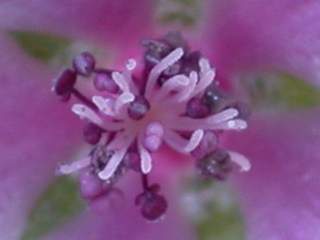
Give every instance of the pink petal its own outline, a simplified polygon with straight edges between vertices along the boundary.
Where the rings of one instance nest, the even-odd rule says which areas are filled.
[[[221,0],[212,4],[210,8],[212,18],[208,22],[209,42],[212,53],[212,57],[216,62],[218,69],[228,72],[237,71],[246,69],[255,70],[259,68],[265,69],[274,68],[281,71],[288,71],[299,75],[320,85],[319,77],[320,75],[320,26],[319,22],[320,2],[316,0],[249,0],[245,1],[241,0],[235,0],[225,1]]]
[[[139,176],[134,175],[126,179],[126,183],[121,188],[121,190],[125,189],[122,197],[115,193],[95,202],[82,216],[73,222],[67,225],[63,228],[49,235],[45,240],[62,240],[66,239],[71,240],[86,239],[105,240],[103,239],[116,240],[142,240],[146,239],[155,240],[187,240],[196,239],[191,227],[187,225],[179,211],[180,207],[177,202],[178,198],[177,189],[167,189],[172,185],[162,179],[161,183],[162,187],[161,193],[165,192],[164,194],[169,203],[168,211],[164,218],[158,222],[149,222],[142,218],[139,212],[139,208],[135,206],[133,202],[136,195],[141,192],[139,185]]]
[[[74,131],[81,128],[74,127],[79,121],[70,114],[67,107],[60,104],[50,91],[51,76],[42,70],[42,66],[35,63],[24,55],[11,41],[0,35],[1,54],[0,63],[0,77],[1,81],[0,94],[0,110],[1,114],[0,129],[0,151],[1,155],[0,166],[0,225],[1,239],[17,239],[23,228],[28,210],[39,193],[53,176],[57,161],[64,161],[72,152],[76,143],[76,136],[79,140],[82,132]]]
[[[273,117],[262,115],[254,119],[246,133],[231,137],[232,147],[247,156],[252,162],[252,168],[250,172],[236,179],[240,194],[243,201],[249,229],[249,240],[299,240],[303,239],[316,240],[320,238],[320,232],[319,228],[320,222],[320,190],[319,186],[320,178],[320,154],[319,150],[320,138],[319,111],[313,112],[303,112],[294,114],[284,113],[280,116]]]
[[[152,22],[152,1],[144,0],[137,0],[133,2],[125,0],[111,1],[113,0],[97,0],[93,1],[81,0],[38,0],[28,1],[18,0],[16,1],[6,1],[0,4],[0,26],[7,29],[25,29],[37,31],[46,31],[59,33],[88,40],[99,40],[104,43],[114,43],[115,45],[122,44],[124,47],[131,43],[136,44],[140,37],[146,33],[150,29]]]

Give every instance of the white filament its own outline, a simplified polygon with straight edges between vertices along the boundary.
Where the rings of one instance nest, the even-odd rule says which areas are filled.
[[[195,96],[199,94],[205,90],[213,81],[215,76],[215,72],[213,70],[209,70],[209,71],[203,74],[203,76],[201,76],[199,81],[192,95],[193,96]]]
[[[154,67],[152,69],[149,74],[149,75],[146,86],[146,92],[145,94],[147,99],[149,99],[152,91],[155,86],[156,83],[158,78],[163,71],[175,63],[183,56],[184,52],[182,48],[178,48],[176,49],[170,53],[165,57]]]
[[[194,150],[200,143],[203,137],[204,133],[203,129],[198,129],[192,133],[192,135],[189,140],[183,138],[178,134],[170,130],[166,130],[164,138],[164,141],[173,148],[177,151],[183,153],[188,153]]]
[[[89,166],[91,162],[91,158],[89,157],[72,163],[70,164],[66,164],[59,166],[58,170],[57,171],[58,174],[62,174],[65,175],[73,173],[82,169]]]
[[[127,80],[124,75],[118,72],[113,72],[112,75],[112,77],[115,82],[118,86],[123,92],[130,92],[129,84],[128,84]]]
[[[152,167],[152,159],[150,154],[143,146],[140,141],[139,145],[139,149],[141,165],[141,171],[145,174],[149,173],[151,171]]]
[[[251,168],[251,164],[249,160],[246,157],[239,153],[231,151],[228,151],[229,154],[232,161],[238,165],[239,165],[240,169],[240,171],[249,171]]]
[[[126,154],[127,148],[123,148],[119,150],[116,150],[108,162],[106,166],[102,171],[98,173],[99,178],[103,180],[107,180],[112,177],[115,172],[116,171],[124,156]]]
[[[169,92],[174,90],[178,90],[182,88],[187,87],[189,84],[189,78],[184,75],[180,74],[182,75],[177,75],[169,79],[164,83],[162,87],[158,92],[156,96],[154,97],[154,101],[158,101],[163,98],[166,97]]]
[[[191,94],[192,94],[196,86],[198,79],[198,74],[194,71],[192,71],[189,76],[189,83],[185,88],[184,90],[179,93],[176,96],[172,97],[178,101],[178,102],[182,102],[187,101],[191,98]]]
[[[243,130],[247,128],[247,122],[241,119],[234,119],[236,120],[232,120],[225,122],[220,123],[212,126],[212,129],[221,130]]]
[[[203,138],[204,134],[204,131],[201,129],[199,129],[194,132],[193,133],[188,143],[184,148],[185,153],[186,152],[190,152],[194,150],[200,143]]]
[[[116,100],[115,105],[115,112],[118,114],[120,114],[121,109],[127,104],[133,101],[134,101],[135,97],[132,93],[128,92],[125,92],[119,96]]]
[[[232,119],[238,116],[239,112],[237,109],[233,108],[230,108],[207,118],[207,122],[210,124],[215,124],[227,121]]]
[[[127,70],[131,71],[135,69],[137,65],[137,63],[135,59],[131,58],[129,59],[128,60],[128,61],[126,65]]]
[[[74,104],[71,109],[72,111],[73,112],[78,115],[81,119],[86,119],[98,125],[99,126],[103,126],[104,124],[104,122],[102,120],[93,110],[86,106],[82,104]]]
[[[93,101],[100,111],[109,116],[115,116],[115,114],[113,110],[113,107],[114,103],[112,99],[106,99],[100,96],[93,96],[92,98],[92,102]]]

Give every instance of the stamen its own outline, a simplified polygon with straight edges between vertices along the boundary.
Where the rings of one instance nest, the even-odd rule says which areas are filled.
[[[204,135],[204,131],[201,129],[199,129],[194,132],[193,133],[188,143],[184,148],[184,151],[189,152],[193,151],[199,144],[201,141]]]
[[[82,119],[86,119],[102,128],[104,130],[115,131],[120,130],[123,128],[123,124],[122,123],[112,122],[105,120],[104,121],[92,110],[86,106],[82,104],[74,104],[71,110],[76,114]]]
[[[112,93],[117,93],[119,90],[119,88],[112,78],[112,72],[107,70],[95,70],[96,74],[94,80],[94,84],[95,88],[99,91],[106,91]]]
[[[106,166],[102,171],[98,173],[99,178],[103,180],[107,180],[112,177],[112,176],[121,162],[125,154],[126,154],[127,148],[122,148],[124,149],[116,150],[108,162]]]
[[[189,76],[189,83],[187,87],[182,91],[172,98],[176,98],[178,102],[181,102],[189,100],[191,95],[195,88],[198,80],[198,74],[194,71],[192,71]]]
[[[230,151],[224,150],[218,147],[221,130],[241,130],[247,128],[246,118],[249,112],[233,99],[227,97],[218,87],[218,82],[214,82],[215,74],[215,69],[210,66],[208,59],[202,57],[200,52],[191,50],[179,33],[171,33],[160,39],[145,41],[144,67],[140,79],[133,75],[137,66],[137,61],[133,59],[128,60],[122,70],[100,69],[95,69],[95,59],[90,53],[84,52],[74,58],[73,63],[74,70],[67,69],[62,72],[54,84],[53,91],[66,102],[73,96],[81,102],[72,106],[71,110],[81,118],[87,120],[83,129],[83,134],[86,141],[94,146],[87,158],[70,164],[59,166],[58,174],[68,174],[81,170],[80,177],[80,189],[83,197],[92,201],[108,191],[127,170],[135,170],[142,176],[143,192],[136,197],[136,204],[140,206],[142,216],[149,220],[156,220],[163,216],[167,209],[167,201],[159,192],[161,187],[157,184],[149,185],[147,175],[151,170],[153,166],[152,154],[161,149],[163,142],[178,152],[191,155],[197,159],[197,167],[201,174],[212,179],[223,180],[227,177],[235,165],[239,165],[241,171],[248,171],[251,166],[249,161],[243,155]],[[76,81],[78,74],[87,77],[93,74],[93,83],[96,90],[102,91],[102,95],[96,94],[90,94],[90,99],[76,89]]]
[[[150,107],[149,101],[142,96],[137,96],[134,101],[132,101],[128,107],[128,114],[131,119],[138,120],[142,119],[146,114],[149,111]]]
[[[230,157],[227,151],[220,149],[216,149],[214,152],[204,157],[205,158],[198,159],[196,165],[201,175],[206,178],[209,178],[217,180],[225,180],[232,170],[232,165],[230,159]]]
[[[239,153],[231,151],[228,151],[229,155],[230,155],[231,161],[232,161],[238,165],[239,165],[240,169],[241,172],[248,171],[251,169],[251,164],[249,160],[246,157]]]
[[[94,96],[93,95],[92,100],[96,105],[100,111],[109,116],[115,116],[115,114],[113,110],[114,102],[112,99],[106,99],[100,96]]]
[[[126,79],[121,73],[117,72],[113,72],[112,74],[112,78],[113,78],[115,82],[118,86],[123,92],[130,92],[130,88],[128,83]]]
[[[201,129],[197,129],[199,130],[194,131],[191,136],[189,140],[183,138],[179,135],[171,130],[167,130],[165,133],[164,141],[173,148],[177,151],[183,153],[187,153],[192,151],[198,146],[202,139],[205,132]]]
[[[214,113],[218,112],[225,108],[230,101],[230,99],[222,90],[218,88],[217,84],[212,84],[211,86],[207,88],[204,94],[204,100],[205,102],[210,108]]]
[[[193,92],[191,96],[193,97],[198,95],[204,91],[213,81],[215,76],[215,74],[214,70],[210,70],[200,75],[200,79],[197,84],[194,91]]]
[[[160,188],[158,184],[152,184],[150,187],[148,181],[148,177],[146,174],[142,174],[142,180],[143,192],[136,196],[135,203],[137,205],[141,206],[141,213],[144,218],[150,221],[154,221],[159,219],[166,213],[168,205],[166,200],[163,196],[159,194]]]
[[[199,60],[200,72],[200,79],[191,96],[192,97],[196,96],[204,91],[213,81],[215,77],[215,73],[214,69],[211,69],[210,65],[207,59],[202,58]]]
[[[152,159],[150,154],[142,145],[140,141],[138,148],[139,147],[140,158],[141,162],[141,169],[142,173],[147,174],[151,171],[152,167]]]
[[[59,76],[54,80],[54,83],[52,89],[57,95],[62,96],[70,93],[74,87],[76,80],[77,77],[75,72],[69,69],[65,69],[65,70],[61,72]]]
[[[118,115],[120,113],[122,108],[127,104],[134,101],[135,97],[132,93],[128,92],[125,92],[119,96],[116,100],[115,105],[115,111]]]
[[[149,75],[146,87],[146,91],[145,94],[147,99],[149,99],[151,94],[151,92],[155,86],[156,83],[158,78],[163,71],[167,68],[172,65],[176,62],[182,57],[184,52],[182,48],[177,48],[160,61],[151,71]]]
[[[225,110],[219,113],[215,114],[212,116],[207,118],[207,122],[210,124],[216,124],[220,123],[225,122],[234,118],[238,116],[239,113],[237,109],[231,108],[226,110]]]
[[[141,211],[142,216],[146,219],[150,221],[155,221],[160,219],[166,213],[168,205],[166,200],[163,196],[153,192],[148,192],[144,194],[144,200],[140,200],[142,206]]]
[[[200,72],[201,74],[205,74],[207,72],[211,69],[210,64],[208,60],[209,59],[203,58],[202,57],[199,61]]]
[[[88,157],[81,160],[76,161],[70,164],[68,164],[60,165],[57,170],[57,174],[67,175],[78,171],[89,166],[91,162],[91,158],[89,157]]]
[[[81,119],[86,119],[98,125],[99,126],[103,126],[104,124],[103,120],[91,109],[88,107],[82,104],[74,104],[71,109],[74,113],[78,115]]]
[[[74,69],[77,73],[78,74],[85,76],[89,76],[93,71],[95,67],[95,60],[93,56],[88,52],[83,52],[77,56],[73,59],[73,67]]]
[[[241,119],[234,119],[236,120],[232,120],[225,122],[223,122],[213,126],[212,127],[211,129],[222,130],[243,130],[247,128],[247,122]]]
[[[189,85],[189,78],[184,75],[177,75],[167,80],[163,85],[159,91],[155,96],[153,101],[159,101],[168,95],[171,91],[176,90],[178,91],[185,88],[185,87]]]
[[[135,69],[137,65],[137,63],[135,59],[130,58],[127,63],[126,66],[127,70],[131,71]]]
[[[208,154],[212,152],[216,149],[218,143],[218,139],[215,133],[211,131],[206,131],[200,143],[196,149],[191,153],[194,158],[198,159],[205,157]]]

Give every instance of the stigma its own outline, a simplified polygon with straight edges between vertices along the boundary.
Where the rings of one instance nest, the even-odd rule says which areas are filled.
[[[94,56],[88,52],[84,52],[74,58],[72,68],[65,69],[56,79],[52,90],[64,101],[70,101],[71,97],[79,100],[71,106],[71,111],[86,123],[83,132],[84,140],[93,146],[92,151],[81,160],[68,164],[60,166],[58,170],[59,174],[69,174],[80,172],[80,185],[83,196],[90,199],[94,199],[107,192],[127,171],[132,170],[141,175],[143,192],[137,196],[136,204],[140,206],[142,215],[149,220],[156,220],[164,214],[167,208],[167,203],[165,199],[160,193],[160,188],[158,184],[149,185],[148,178],[153,168],[153,154],[158,151],[165,145],[182,154],[189,155],[194,158],[196,168],[202,177],[223,181],[232,170],[246,171],[250,170],[250,162],[241,154],[222,148],[219,143],[219,138],[224,131],[241,131],[247,128],[247,124],[242,105],[235,102],[230,103],[230,99],[219,88],[219,84],[215,79],[216,71],[207,58],[203,57],[198,51],[191,51],[189,47],[179,33],[170,33],[163,38],[143,40],[145,50],[143,63],[139,63],[134,59],[129,59],[122,68],[117,70],[97,68]],[[76,86],[80,77],[91,79],[95,93],[89,97],[80,92]]]

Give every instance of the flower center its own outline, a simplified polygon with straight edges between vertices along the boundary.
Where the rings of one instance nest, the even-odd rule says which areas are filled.
[[[89,156],[83,160],[67,165],[60,166],[59,172],[63,174],[68,174],[85,168],[89,173],[84,175],[82,191],[86,197],[96,197],[103,193],[102,189],[112,186],[121,175],[129,169],[141,172],[143,181],[143,193],[139,196],[138,205],[142,205],[142,215],[151,220],[158,218],[166,211],[167,203],[159,193],[159,188],[154,189],[146,184],[147,175],[152,171],[152,155],[164,144],[185,155],[193,155],[196,159],[196,166],[204,177],[220,180],[225,179],[230,172],[233,165],[238,165],[242,171],[250,169],[250,162],[240,154],[217,148],[219,134],[225,130],[244,130],[247,126],[246,121],[241,118],[241,110],[235,102],[230,103],[230,99],[226,100],[215,79],[215,69],[211,67],[209,61],[198,52],[191,51],[181,35],[171,33],[160,40],[147,40],[143,42],[145,49],[142,79],[143,84],[137,84],[135,70],[138,63],[130,58],[122,71],[115,71],[108,69],[96,69],[95,60],[91,53],[85,52],[76,57],[73,62],[73,70],[67,68],[56,80],[52,90],[66,102],[74,95],[81,103],[72,104],[72,111],[87,122],[84,131],[85,140],[91,144],[96,145]],[[77,76],[94,77],[93,84],[97,91],[90,99],[76,89]]]

